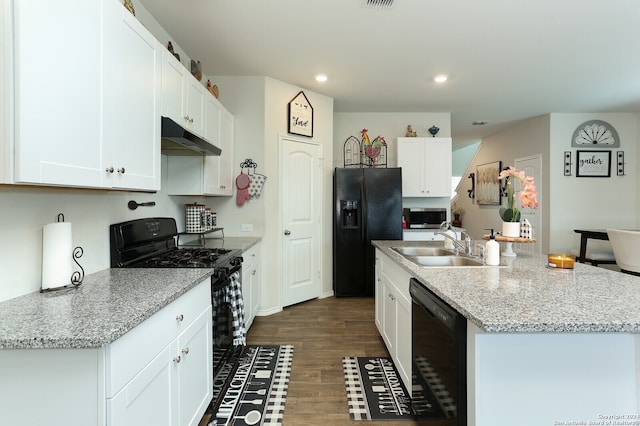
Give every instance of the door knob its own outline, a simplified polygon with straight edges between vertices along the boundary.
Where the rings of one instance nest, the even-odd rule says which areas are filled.
[[[292,233],[288,230],[285,230],[284,233],[284,235],[288,236],[289,235]]]

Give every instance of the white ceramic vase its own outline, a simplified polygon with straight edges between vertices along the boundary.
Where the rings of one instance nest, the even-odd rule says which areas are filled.
[[[507,237],[511,237],[516,238],[520,237],[520,222],[503,222],[502,231],[502,236]]]

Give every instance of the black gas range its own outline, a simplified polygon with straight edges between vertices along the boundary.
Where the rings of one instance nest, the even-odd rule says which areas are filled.
[[[210,268],[214,270],[211,279],[213,382],[213,404],[219,398],[231,379],[236,361],[242,354],[245,342],[244,307],[242,296],[240,279],[242,262],[241,250],[231,250],[223,248],[180,246],[177,243],[179,235],[175,219],[163,217],[154,217],[134,220],[110,225],[110,260],[112,268]]]
[[[112,268],[214,268],[213,284],[216,288],[221,285],[234,273],[240,271],[242,260],[241,251],[222,248],[177,246],[178,232],[175,219],[163,217],[157,218],[144,218],[110,225],[110,255]]]

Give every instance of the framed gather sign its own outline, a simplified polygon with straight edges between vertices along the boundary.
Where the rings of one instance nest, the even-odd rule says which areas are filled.
[[[303,91],[301,91],[288,103],[288,133],[293,134],[310,137],[313,137],[313,108]]]
[[[576,177],[610,177],[611,167],[611,151],[588,151],[578,150],[577,153]]]

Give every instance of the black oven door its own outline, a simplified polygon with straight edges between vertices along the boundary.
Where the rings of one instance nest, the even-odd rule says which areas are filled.
[[[434,426],[467,426],[466,369],[466,319],[432,293],[416,280],[411,279],[410,292],[412,299],[412,374],[413,378],[412,403],[418,424]]]

